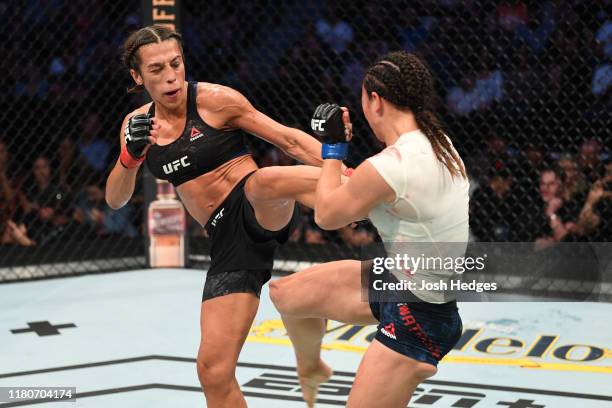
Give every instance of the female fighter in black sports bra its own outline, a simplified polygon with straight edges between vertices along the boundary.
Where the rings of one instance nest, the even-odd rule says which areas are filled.
[[[296,200],[312,207],[320,169],[312,166],[294,166],[258,168],[245,146],[244,131],[259,136],[305,164],[322,166],[321,145],[316,139],[301,131],[283,126],[258,111],[238,92],[230,88],[209,83],[186,83],[181,37],[178,33],[162,26],[150,26],[137,31],[126,40],[123,59],[137,85],[131,91],[146,89],[153,101],[128,114],[123,121],[121,136],[121,156],[107,179],[106,200],[113,209],[123,206],[132,196],[139,166],[145,159],[154,176],[172,182],[189,213],[206,228],[212,240],[211,265],[207,275],[201,309],[201,340],[197,360],[197,372],[209,407],[247,407],[235,378],[237,359],[258,308],[261,287],[270,279],[274,252],[277,246],[287,240],[297,216]]]

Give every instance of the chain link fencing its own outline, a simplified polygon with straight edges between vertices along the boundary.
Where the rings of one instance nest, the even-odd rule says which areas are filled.
[[[125,92],[128,78],[119,66],[119,50],[123,40],[139,23],[139,1],[103,2],[49,0],[41,1],[0,2],[0,28],[4,42],[1,63],[3,72],[0,119],[0,281],[133,268],[144,265],[141,219],[143,201],[137,197],[122,210],[115,212],[104,204],[104,187],[105,179],[118,154],[118,137],[122,118],[135,103]]]
[[[486,242],[528,242],[552,252],[557,242],[609,242],[612,236],[611,195],[612,188],[611,143],[612,27],[608,1],[463,1],[445,0],[414,2],[321,1],[235,2],[182,0],[181,22],[188,79],[225,84],[242,92],[255,107],[281,123],[307,131],[311,113],[320,102],[331,101],[350,107],[355,133],[348,165],[355,166],[381,149],[362,115],[360,101],[361,81],[368,65],[385,52],[401,49],[420,55],[434,73],[438,95],[436,110],[465,162],[471,181],[471,240]],[[3,186],[12,186],[13,194],[2,200],[2,265],[5,271],[0,280],[16,276],[6,267],[61,261],[132,259],[106,269],[144,266],[142,199],[139,190],[128,207],[112,213],[103,203],[103,181],[118,152],[117,138],[121,119],[141,101],[124,93],[131,80],[119,65],[119,48],[128,33],[141,26],[139,2],[89,2],[46,1],[43,8],[30,1],[0,11],[7,48],[3,64],[5,96],[0,116],[2,166]],[[279,269],[291,270],[313,262],[358,256],[359,248],[377,240],[376,230],[368,223],[331,232],[319,230],[310,210],[303,208],[302,224],[279,254]],[[296,164],[290,157],[252,136],[251,148],[260,166]],[[200,226],[192,221],[189,229],[192,266],[206,266],[207,240]],[[39,188],[46,170],[51,187]],[[581,290],[579,278],[572,288]]]

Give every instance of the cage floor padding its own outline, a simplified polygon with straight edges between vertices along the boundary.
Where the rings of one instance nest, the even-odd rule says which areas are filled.
[[[160,269],[25,282],[0,285],[0,387],[76,387],[76,402],[2,402],[0,407],[22,406],[98,408],[105,407],[201,407],[205,404],[196,373],[195,359],[199,342],[199,320],[201,293],[206,273],[200,271]],[[438,373],[420,386],[410,402],[409,407],[612,408],[612,331],[610,327],[611,303],[532,302],[459,303],[465,334],[455,349],[440,363]],[[295,373],[295,358],[278,313],[270,302],[266,285],[258,314],[240,357],[237,377],[250,408],[304,407]],[[330,322],[324,341],[323,358],[336,370],[333,378],[320,389],[318,407],[344,406],[359,362],[375,330],[374,326],[362,327]]]

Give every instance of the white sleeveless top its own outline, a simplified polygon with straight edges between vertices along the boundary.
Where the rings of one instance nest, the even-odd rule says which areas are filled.
[[[370,211],[369,217],[383,240],[388,257],[405,254],[411,243],[437,243],[439,244],[416,245],[409,255],[431,257],[464,257],[467,244],[469,231],[469,181],[460,176],[453,177],[443,164],[438,160],[427,137],[419,129],[401,135],[396,142],[368,160],[397,195],[395,201],[390,204],[381,204]],[[436,282],[442,280],[459,279],[460,275],[453,270],[432,267],[431,269],[421,268],[410,278],[421,288],[421,281]],[[443,291],[427,291],[420,290],[412,292],[424,301],[435,303],[443,303],[453,300],[453,296]],[[390,270],[399,279],[407,279],[404,270]],[[448,246],[441,243],[456,243]]]

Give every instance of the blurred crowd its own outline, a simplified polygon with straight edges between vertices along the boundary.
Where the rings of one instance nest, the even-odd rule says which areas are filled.
[[[512,146],[503,137],[492,135],[487,139],[486,148],[467,158],[468,167],[471,171],[474,190],[470,200],[471,231],[475,239],[488,242],[535,242],[537,247],[544,248],[557,242],[590,241],[596,242],[609,241],[612,237],[612,161],[599,140],[593,138],[583,140],[577,151],[551,155],[533,146],[520,150]]]
[[[80,132],[81,137],[77,140],[67,137],[62,138],[56,151],[51,154],[38,154],[32,151],[27,163],[29,168],[24,172],[15,172],[11,170],[21,167],[14,159],[7,143],[8,137],[0,135],[0,223],[1,229],[0,242],[5,245],[9,244],[28,246],[47,243],[52,240],[85,240],[107,235],[118,235],[134,237],[138,234],[134,220],[139,218],[133,211],[133,204],[129,204],[117,211],[113,211],[106,205],[104,197],[104,185],[110,157],[111,145],[101,135],[99,115],[94,113],[83,117]]]
[[[472,238],[484,241],[530,241],[541,247],[562,241],[610,241],[611,232],[612,170],[610,162],[612,97],[612,23],[609,0],[541,0],[425,0],[406,9],[390,3],[353,0],[300,2],[288,1],[271,7],[252,2],[183,1],[182,18],[188,78],[225,84],[241,90],[257,108],[287,125],[306,129],[313,108],[323,101],[335,101],[351,108],[355,137],[348,164],[354,166],[382,148],[373,137],[360,111],[361,80],[368,65],[387,51],[401,49],[421,55],[435,75],[440,98],[434,107],[447,125],[449,133],[465,162],[472,182],[471,221]],[[111,211],[104,203],[104,180],[117,155],[119,126],[124,115],[143,101],[142,97],[125,94],[130,79],[119,64],[120,46],[128,33],[140,27],[139,1],[113,2],[74,0],[21,0],[16,8],[14,3],[0,0],[0,31],[8,40],[0,81],[5,92],[0,112],[0,242],[5,245],[40,245],[55,239],[87,239],[103,236],[137,236],[142,234],[142,194],[119,211]],[[315,244],[344,242],[357,247],[377,239],[374,229],[366,223],[326,233],[315,226],[311,211],[303,209],[302,224],[291,240]],[[276,149],[253,138],[252,150],[259,165],[291,165],[296,162]],[[192,225],[194,235],[202,235],[201,228]]]

